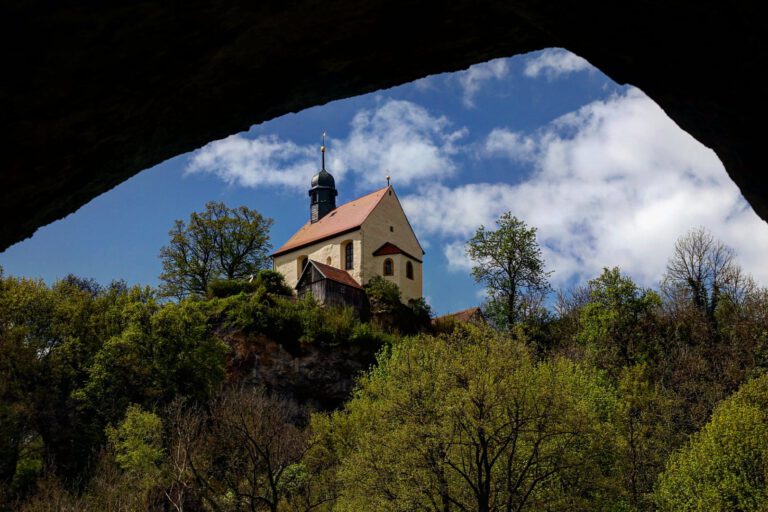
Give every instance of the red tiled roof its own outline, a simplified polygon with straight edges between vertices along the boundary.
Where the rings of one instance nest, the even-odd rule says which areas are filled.
[[[394,244],[387,242],[373,252],[373,256],[389,255],[398,254],[402,254],[416,261],[421,262],[421,260],[410,254],[404,251]]]
[[[358,229],[384,196],[390,187],[386,187],[339,206],[315,223],[308,222],[300,229],[271,256],[276,256],[334,236]]]
[[[474,307],[452,313],[443,315],[432,320],[436,321],[449,318],[453,318],[460,321],[466,322],[470,322],[474,319],[479,319],[485,322],[485,318],[482,313],[479,307]]]
[[[325,278],[354,288],[362,289],[362,286],[346,271],[312,260],[309,261],[311,262]]]

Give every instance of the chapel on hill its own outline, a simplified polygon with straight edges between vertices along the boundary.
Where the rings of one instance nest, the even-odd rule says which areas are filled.
[[[424,252],[405,214],[392,186],[388,186],[336,207],[337,190],[333,176],[325,170],[325,148],[322,146],[322,168],[311,180],[310,196],[310,220],[272,255],[273,269],[283,275],[288,285],[294,288],[300,296],[311,292],[321,303],[358,307],[366,298],[362,287],[374,276],[378,275],[399,285],[403,302],[422,297],[422,259]]]

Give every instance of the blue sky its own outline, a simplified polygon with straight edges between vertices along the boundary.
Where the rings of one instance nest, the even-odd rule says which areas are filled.
[[[406,85],[332,103],[278,118],[148,169],[0,255],[0,264],[8,274],[40,278],[49,282],[72,273],[107,283],[113,279],[156,286],[161,265],[157,256],[175,219],[185,219],[211,199],[253,208],[275,220],[271,238],[277,248],[308,219],[308,182],[319,167],[320,133],[328,132],[328,166],[337,181],[340,204],[384,185],[388,174],[425,249],[424,293],[437,312],[444,313],[479,304],[483,291],[471,281],[463,244],[481,223],[489,227],[502,212],[509,211],[536,228],[555,287],[568,287],[596,276],[604,266],[619,266],[643,286],[657,285],[676,238],[701,225],[736,250],[739,263],[762,284],[768,283],[764,256],[768,251],[768,227],[747,205],[714,153],[680,130],[651,99],[632,86],[617,85],[583,59],[564,50],[552,49],[477,65],[461,72],[431,76]]]

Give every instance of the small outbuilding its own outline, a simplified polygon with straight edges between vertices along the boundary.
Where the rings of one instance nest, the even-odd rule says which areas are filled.
[[[351,307],[360,315],[366,311],[367,297],[363,287],[346,271],[312,260],[308,260],[299,278],[295,288],[300,298],[310,292],[320,303],[328,306]]]

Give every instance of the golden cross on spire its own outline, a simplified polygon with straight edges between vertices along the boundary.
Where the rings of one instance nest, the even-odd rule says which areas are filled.
[[[325,141],[326,133],[324,130],[322,133],[322,143],[321,147],[322,163],[321,170],[325,170]]]

